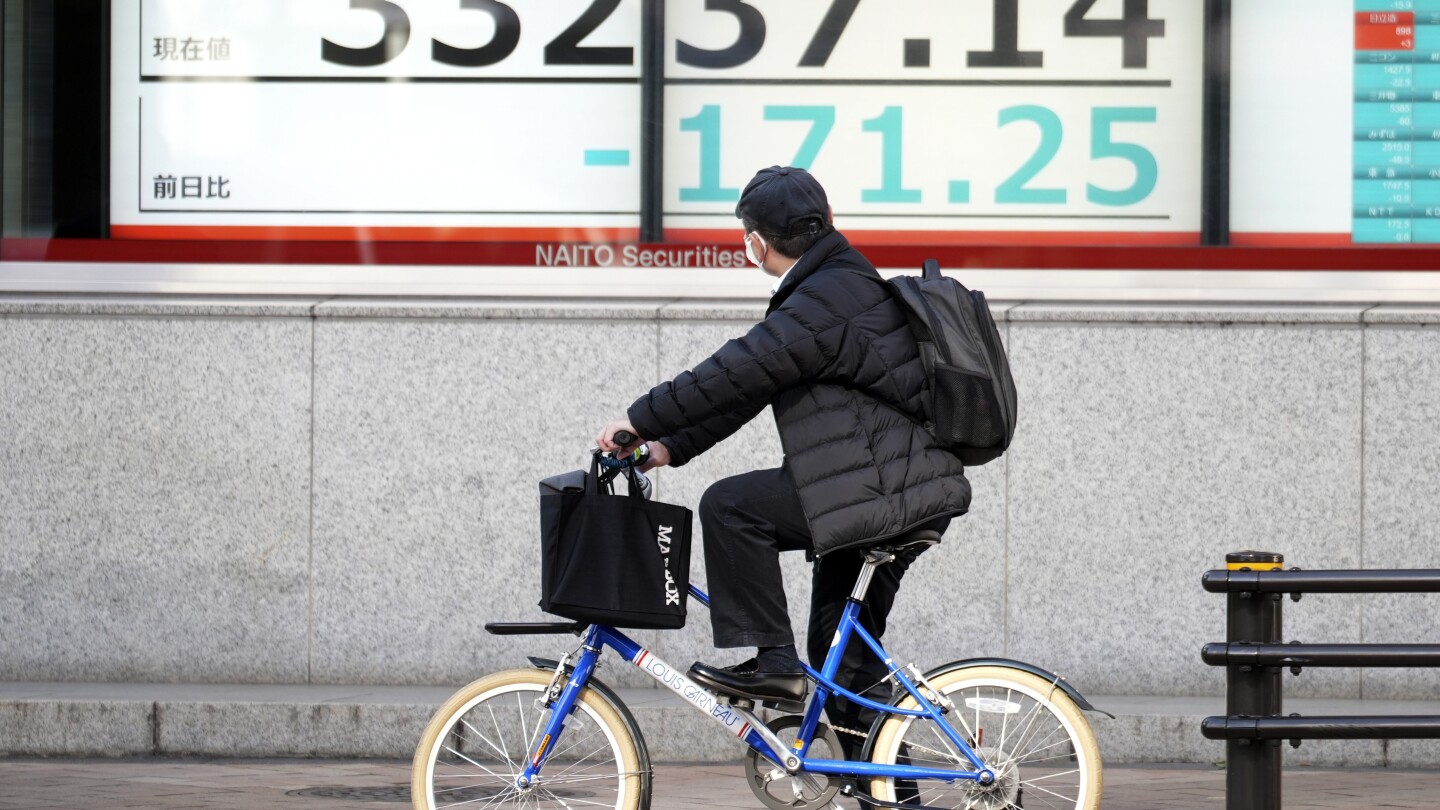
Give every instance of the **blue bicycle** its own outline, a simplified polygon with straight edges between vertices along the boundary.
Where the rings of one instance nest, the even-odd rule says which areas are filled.
[[[487,631],[500,635],[575,633],[584,641],[560,662],[529,658],[533,667],[493,673],[464,687],[439,708],[423,734],[412,767],[413,807],[428,810],[461,806],[547,808],[603,807],[623,810],[649,808],[653,771],[641,731],[617,693],[592,675],[603,651],[610,648],[744,743],[747,782],[763,804],[776,810],[814,810],[836,806],[836,796],[855,796],[880,807],[997,810],[1008,808],[1099,808],[1103,768],[1095,737],[1084,712],[1096,710],[1072,687],[1057,676],[1029,664],[1002,659],[975,659],[951,663],[923,673],[912,664],[899,667],[857,620],[875,570],[913,546],[940,542],[936,531],[920,531],[881,543],[864,551],[865,560],[821,671],[805,667],[813,689],[800,711],[763,722],[751,701],[715,694],[615,628],[572,622],[486,624]],[[844,649],[856,636],[889,666],[895,696],[885,704],[846,690],[834,681]],[[836,694],[881,713],[870,729],[835,729],[820,721],[825,699]],[[838,733],[866,736],[863,762],[844,759]],[[690,595],[708,607],[708,596],[691,584]]]

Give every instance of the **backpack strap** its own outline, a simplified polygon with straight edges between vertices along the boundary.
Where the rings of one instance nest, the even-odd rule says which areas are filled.
[[[879,275],[877,270],[872,274],[855,267],[846,267],[847,271],[867,279],[882,286],[899,307],[905,318],[912,337],[916,343],[927,377],[933,378],[936,355],[933,336],[928,328],[907,303],[905,299],[896,288],[894,282]],[[927,259],[923,267],[924,278],[939,278],[940,270],[938,262],[933,259]]]

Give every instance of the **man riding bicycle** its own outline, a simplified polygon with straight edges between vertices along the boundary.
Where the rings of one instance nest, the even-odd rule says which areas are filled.
[[[657,386],[630,406],[626,418],[608,423],[596,439],[603,451],[617,450],[614,435],[623,429],[650,443],[648,467],[680,466],[727,438],[767,406],[772,406],[784,453],[783,466],[724,478],[706,489],[700,508],[715,647],[757,647],[755,658],[729,668],[696,663],[688,673],[693,680],[723,694],[770,702],[802,701],[806,688],[788,616],[779,551],[802,550],[814,555],[808,653],[812,666],[821,666],[862,561],[859,554],[835,552],[870,545],[926,526],[943,532],[951,517],[967,512],[972,491],[959,458],[938,446],[925,426],[928,381],[904,312],[874,267],[835,229],[824,188],[805,170],[777,166],[762,170],[746,185],[737,207],[749,259],[777,279],[765,318],[695,367]],[[877,571],[861,623],[879,639],[903,575],[918,550]],[[836,680],[858,694],[880,684],[888,670],[864,645],[850,645]],[[864,711],[834,696],[825,707],[833,724],[864,728]]]

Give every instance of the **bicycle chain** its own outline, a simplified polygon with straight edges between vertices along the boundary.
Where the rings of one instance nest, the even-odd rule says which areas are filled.
[[[937,750],[917,743],[907,742],[906,744],[909,748],[923,753],[941,757],[956,762],[960,761],[954,755],[948,752]],[[840,733],[862,738],[868,738],[870,734],[841,726],[831,726],[832,730]]]

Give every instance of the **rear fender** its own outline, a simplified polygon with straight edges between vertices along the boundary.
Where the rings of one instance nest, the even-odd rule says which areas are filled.
[[[924,677],[928,680],[960,669],[978,667],[997,667],[1013,669],[1033,674],[1053,684],[1075,703],[1083,711],[1101,713],[1114,720],[1114,715],[1096,708],[1070,684],[1059,676],[1047,670],[1029,663],[1011,659],[997,658],[972,658],[945,664],[924,673]],[[871,725],[862,754],[862,760],[869,761],[872,751],[872,746],[881,725],[888,717],[881,713]],[[903,690],[898,690],[888,704],[894,706],[908,696]]]
[[[968,667],[991,666],[1015,669],[1035,675],[1053,684],[1063,691],[1083,712],[1099,712],[1114,720],[1114,715],[1096,708],[1070,684],[1058,675],[1043,668],[1018,660],[998,658],[976,658],[948,663],[925,673],[927,679]]]

